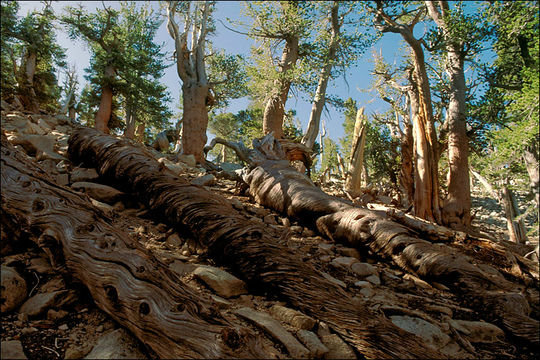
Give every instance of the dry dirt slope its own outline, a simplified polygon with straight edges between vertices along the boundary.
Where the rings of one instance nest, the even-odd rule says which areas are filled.
[[[110,221],[136,239],[174,271],[178,272],[186,284],[202,294],[211,295],[222,313],[254,314],[250,320],[238,314],[238,318],[251,331],[262,335],[267,358],[299,356],[330,358],[362,358],[323,322],[290,309],[277,295],[251,289],[226,269],[213,267],[213,262],[185,238],[154,217],[139,203],[120,190],[102,185],[94,169],[76,168],[65,158],[68,138],[73,128],[66,117],[20,113],[15,111],[2,111],[2,130],[11,142],[54,177],[59,185],[68,186],[87,194],[94,205],[109,215]],[[173,163],[162,154],[155,153],[156,158],[185,178],[230,199],[236,209],[268,226],[290,234],[282,239],[287,245],[353,295],[389,318],[398,326],[421,337],[431,346],[451,358],[534,358],[537,354],[537,349],[507,337],[499,327],[486,321],[490,317],[467,306],[465,301],[442,285],[434,283],[429,284],[380,260],[371,254],[333,243],[310,230],[252,202],[249,197],[239,191],[236,182],[219,179],[194,166],[192,158],[182,157],[183,162]],[[156,355],[144,345],[144,339],[136,339],[96,307],[86,289],[75,282],[62,278],[49,262],[48,257],[30,242],[14,241],[17,235],[2,231],[2,359],[23,356],[30,358],[152,358]],[[523,289],[537,299],[537,282]],[[538,319],[538,308],[534,307],[532,316]],[[479,257],[479,262],[491,260]]]

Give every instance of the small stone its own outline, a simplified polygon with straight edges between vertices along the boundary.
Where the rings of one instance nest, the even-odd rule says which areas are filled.
[[[71,345],[65,352],[64,359],[81,359],[90,352],[91,348],[91,346],[83,346]]]
[[[113,204],[126,194],[112,187],[105,185],[95,183],[87,182],[76,182],[70,185],[72,188],[79,191],[82,190],[89,196],[99,201],[104,202],[109,204]]]
[[[409,274],[405,274],[403,277],[404,280],[408,280],[412,281],[415,285],[421,288],[427,289],[431,289],[433,287],[426,282],[413,275]]]
[[[225,271],[215,267],[204,265],[202,265],[193,271],[194,276],[200,279],[216,292],[219,295],[227,298],[247,293],[245,283],[239,279]]]
[[[279,305],[274,305],[270,310],[270,312],[274,317],[291,325],[297,328],[307,330],[311,330],[316,324],[316,320],[296,310],[292,309]]]
[[[114,207],[112,206],[97,200],[90,198],[91,202],[93,205],[95,207],[99,209],[104,212],[107,216],[112,216],[112,215],[114,212]]]
[[[97,173],[96,169],[92,168],[76,168],[72,170],[71,175],[71,181],[74,182],[83,182],[90,181],[90,182],[98,179],[99,177],[98,173]]]
[[[191,255],[189,250],[183,250],[181,254],[184,256],[189,256]]]
[[[62,319],[68,315],[68,312],[64,310],[61,310],[57,311],[53,309],[49,309],[47,313],[47,319],[55,321],[58,320]]]
[[[26,355],[25,355],[23,350],[22,343],[18,340],[12,340],[8,341],[1,341],[1,354],[0,359],[27,359]]]
[[[39,258],[33,258],[30,260],[30,264],[27,269],[33,270],[41,274],[47,274],[51,272],[52,268],[48,261],[42,257],[37,257]]]
[[[283,226],[288,227],[290,227],[291,223],[290,225],[290,220],[288,218],[284,217],[285,218],[281,218],[281,223],[282,221]]]
[[[27,335],[35,332],[38,331],[35,327],[26,327],[22,329],[21,332],[22,335]]]
[[[234,311],[238,315],[253,322],[283,344],[292,358],[308,358],[309,350],[307,349],[299,342],[286,330],[285,330],[281,324],[266,313],[259,312],[247,307],[244,307]]]
[[[231,302],[223,298],[216,295],[211,295],[211,297],[214,301],[218,307],[218,308],[222,309],[227,308],[232,304]]]
[[[233,197],[233,198],[230,199],[230,201],[233,207],[238,210],[243,210],[244,208],[243,203],[239,200],[238,199]]]
[[[324,254],[333,254],[333,251],[335,247],[333,244],[321,243],[319,243],[318,246],[319,251]]]
[[[357,281],[353,284],[356,286],[361,288],[368,287],[372,287],[372,284],[370,282],[366,281]]]
[[[1,266],[1,284],[2,290],[0,293],[1,304],[0,302],[0,312],[5,313],[11,311],[18,307],[26,298],[27,294],[27,286],[25,280],[18,274],[16,270],[10,267]]]
[[[332,260],[332,256],[330,255],[324,255],[319,258],[319,259],[324,262],[330,262]]]
[[[371,283],[375,285],[380,285],[381,283],[380,279],[378,275],[373,275],[366,277],[365,280],[370,282]]]
[[[371,298],[374,294],[374,292],[372,288],[370,287],[364,287],[359,291],[364,297],[369,298]]]
[[[182,154],[178,154],[177,156],[178,160],[184,163],[190,167],[194,168],[196,165],[196,160],[194,156],[195,155],[189,154],[190,155]]]
[[[326,335],[331,335],[330,330],[328,326],[325,322],[321,321],[318,321],[317,333],[319,337],[325,336]]]
[[[341,339],[338,335],[334,334],[330,334],[321,337],[322,343],[328,348],[329,352],[326,354],[325,359],[357,359],[357,358],[352,348]]]
[[[353,248],[347,247],[341,247],[337,249],[337,250],[340,255],[347,257],[352,257],[357,259],[361,259],[361,255],[360,255],[359,251]]]
[[[181,246],[182,245],[182,241],[178,235],[179,234],[174,233],[167,237],[166,244],[169,248],[177,248]]]
[[[125,206],[123,202],[120,201],[116,202],[113,206],[114,210],[118,211],[122,211],[125,210]]]
[[[212,185],[216,183],[216,178],[214,175],[210,174],[206,174],[204,175],[199,177],[192,180],[191,183],[193,185],[204,186],[208,186]]]
[[[338,279],[337,279],[329,274],[324,272],[322,272],[323,277],[325,278],[336,285],[337,285],[343,288],[346,288],[346,284],[342,281]]]
[[[372,265],[367,263],[357,262],[351,265],[351,270],[357,275],[362,278],[364,278],[373,275],[377,275],[378,273],[377,268]]]
[[[350,269],[353,264],[358,262],[359,261],[355,258],[351,257],[338,257],[333,260],[332,260],[331,264],[337,267],[341,267],[343,268]]]
[[[322,358],[325,354],[329,352],[329,350],[319,339],[316,334],[312,332],[307,330],[302,329],[297,332],[297,336],[300,341],[310,350],[312,357],[317,358]]]
[[[104,328],[104,326],[102,325],[98,325],[100,326],[96,327],[96,332],[103,332]]]
[[[466,335],[464,335],[470,342],[477,343],[475,342],[484,343],[492,343],[497,342],[504,338],[504,331],[498,327],[490,323],[478,321],[452,320],[460,327],[455,327]],[[466,330],[465,333],[462,329]]]
[[[408,332],[415,334],[423,339],[427,344],[432,346],[437,349],[441,348],[450,342],[451,338],[446,334],[437,326],[420,318],[407,316],[399,316],[390,316],[390,320],[397,326]]]
[[[292,232],[299,234],[301,234],[303,230],[304,229],[300,226],[294,225],[296,226],[291,226],[290,229]]]
[[[58,329],[62,331],[67,331],[69,328],[67,324],[63,324],[59,326]]]
[[[128,332],[123,329],[118,329],[106,333],[101,336],[92,350],[84,359],[144,359],[146,358],[143,353],[139,350],[137,342]]]
[[[195,265],[182,262],[182,261],[175,260],[170,264],[168,265],[169,269],[170,269],[175,272],[181,276],[192,273],[196,268],[196,266]]]
[[[49,308],[55,306],[58,298],[62,295],[66,294],[66,291],[56,291],[54,292],[37,294],[27,300],[21,307],[19,311],[26,313],[30,316],[36,316],[42,313]]]
[[[263,219],[264,222],[268,224],[277,224],[276,219],[275,221],[275,216],[271,214],[267,214]]]
[[[60,173],[62,174],[67,172],[68,170],[68,166],[66,161],[64,159],[56,164],[56,170]]]

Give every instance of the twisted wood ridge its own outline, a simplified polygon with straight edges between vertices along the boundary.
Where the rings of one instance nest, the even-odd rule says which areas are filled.
[[[128,190],[148,205],[152,212],[175,227],[181,234],[190,236],[201,245],[218,264],[228,266],[237,275],[245,279],[252,288],[258,288],[275,294],[298,309],[327,323],[361,354],[367,358],[443,358],[442,354],[434,350],[421,339],[397,327],[386,317],[369,309],[361,300],[355,299],[341,288],[325,278],[322,273],[302,261],[302,257],[278,243],[279,234],[237,212],[227,200],[200,187],[191,185],[158,163],[143,149],[131,145],[126,141],[102,134],[93,129],[82,128],[75,131],[69,141],[68,153],[73,162],[96,167],[100,175],[114,183],[122,185],[122,190]]]
[[[2,233],[3,240],[21,233],[34,241],[50,255],[54,267],[83,283],[89,290],[97,306],[130,331],[161,358],[205,358],[240,357],[251,358],[265,356],[257,348],[255,342],[248,339],[242,349],[231,349],[221,340],[223,331],[229,333],[240,326],[222,317],[210,299],[204,297],[183,285],[179,277],[134,240],[118,229],[110,225],[107,218],[91,204],[87,196],[58,185],[39,167],[8,142],[3,133],[1,143],[1,197]]]

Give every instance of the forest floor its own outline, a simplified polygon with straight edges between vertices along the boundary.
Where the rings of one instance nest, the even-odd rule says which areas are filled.
[[[230,200],[235,208],[247,216],[288,234],[288,246],[356,296],[367,299],[398,326],[423,338],[429,344],[451,358],[537,358],[538,349],[505,336],[504,332],[496,326],[485,321],[486,316],[468,307],[460,297],[441,284],[430,284],[369,253],[334,243],[311,230],[257,204],[245,193],[240,192],[237,182],[218,178],[195,166],[188,157],[176,165],[180,176]],[[24,280],[27,290],[14,309],[2,314],[1,323],[2,358],[24,356],[31,359],[115,358],[156,358],[154,353],[97,307],[87,289],[78,283],[62,278],[49,262],[47,255],[31,242],[13,245],[2,230],[2,287],[6,268],[14,269]],[[155,217],[141,204],[127,196],[120,196],[113,200],[104,188],[92,194],[94,205],[108,214],[111,223],[135,238],[172,270],[180,275],[184,283],[198,292],[211,296],[224,312],[246,307],[269,314],[279,322],[283,331],[298,335],[299,325],[285,316],[282,306],[290,306],[273,294],[256,293],[248,288],[228,296],[219,286],[229,286],[226,278],[218,287],[193,271],[202,265],[215,266],[212,260],[186,238]],[[85,190],[85,183],[101,181],[94,170],[74,167],[66,157],[67,141],[73,129],[66,117],[42,115],[2,110],[2,130],[10,141],[29,156],[63,186]],[[504,214],[499,204],[475,187],[473,191],[473,206],[476,213],[475,224],[499,239],[507,240]],[[316,318],[309,328],[327,348],[317,354],[314,344],[305,344],[313,357],[334,358],[363,358],[323,323]],[[263,336],[269,357],[289,358],[288,346],[252,323],[246,321],[245,326]],[[360,277],[346,267],[351,261],[366,264],[370,276]],[[339,195],[335,188],[326,188],[327,192]],[[529,230],[533,219],[527,217],[526,222]],[[154,152],[157,159],[169,156]],[[538,309],[533,309],[533,317],[538,318]]]

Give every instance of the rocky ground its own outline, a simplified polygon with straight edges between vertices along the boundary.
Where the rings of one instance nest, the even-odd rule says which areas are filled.
[[[94,205],[109,215],[110,221],[136,239],[171,269],[180,275],[185,284],[200,292],[211,295],[222,311],[236,314],[254,332],[263,334],[268,357],[362,358],[324,323],[288,307],[273,294],[262,294],[251,291],[244,282],[224,268],[217,268],[203,251],[148,212],[145,207],[118,189],[101,183],[95,169],[74,167],[66,157],[67,141],[73,128],[67,117],[30,114],[13,111],[2,111],[2,128],[9,140],[45,169],[59,184],[87,194]],[[430,345],[452,358],[534,358],[538,350],[505,338],[504,332],[496,325],[479,320],[484,317],[461,303],[456,295],[443,285],[426,282],[389,265],[370,254],[336,244],[278,214],[256,204],[232,181],[221,179],[196,166],[193,157],[183,156],[180,162],[173,162],[165,155],[155,152],[156,158],[181,176],[229,199],[235,208],[250,217],[289,234],[285,241],[289,247],[304,255],[304,261],[312,263],[334,281],[357,297],[370,299],[370,303],[400,327],[423,338]],[[2,313],[1,324],[2,358],[57,359],[94,358],[154,358],[155,354],[98,308],[85,288],[73,279],[62,278],[49,263],[47,255],[29,241],[13,245],[2,231]],[[475,196],[473,202],[478,212],[475,221],[497,236],[504,236],[505,226],[502,210],[492,199]]]

